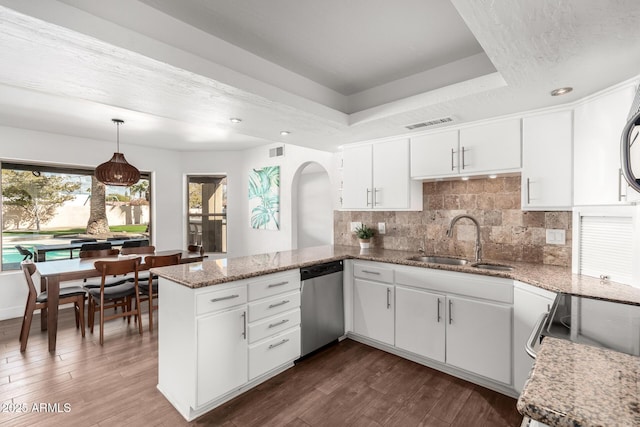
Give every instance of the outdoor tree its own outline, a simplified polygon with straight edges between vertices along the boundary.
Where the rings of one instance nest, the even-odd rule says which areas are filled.
[[[16,229],[21,227],[23,223],[30,229],[34,228],[39,231],[41,226],[51,220],[58,208],[66,202],[74,199],[73,193],[81,187],[79,183],[70,182],[62,175],[16,170],[2,170],[3,216],[13,217]]]
[[[144,200],[148,200],[149,181],[145,179],[141,179],[135,184],[130,187],[131,197],[133,200],[133,195],[137,194],[139,199]]]
[[[90,216],[88,221],[86,230],[87,234],[96,235],[106,234],[110,232],[107,218],[105,197],[106,187],[103,183],[99,182],[93,175],[92,178],[90,204]]]

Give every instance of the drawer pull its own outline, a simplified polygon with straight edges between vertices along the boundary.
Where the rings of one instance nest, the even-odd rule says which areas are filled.
[[[288,322],[290,320],[288,319],[284,319],[280,321],[272,324],[269,324],[268,328],[271,328],[279,326]]]
[[[372,274],[376,275],[380,275],[380,272],[373,271],[363,270],[361,271],[364,273]]]
[[[282,282],[270,284],[269,283],[268,288],[271,288],[280,286],[285,285],[289,283],[288,281],[284,281]]]
[[[245,340],[246,340],[247,336],[247,321],[246,310],[242,315],[241,317],[243,318],[243,331],[242,335]]]
[[[210,302],[214,303],[216,302],[237,298],[240,296],[237,294],[233,294],[235,295],[231,295],[223,297],[211,299]]]
[[[283,339],[283,340],[275,344],[273,344],[269,345],[268,349],[272,349],[274,348],[282,345],[289,341],[289,339]]]
[[[274,308],[280,306],[281,306],[290,302],[289,300],[284,300],[278,303],[272,304],[268,306],[269,309]]]

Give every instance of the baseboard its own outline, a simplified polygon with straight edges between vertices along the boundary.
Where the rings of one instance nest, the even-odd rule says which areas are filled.
[[[18,306],[16,307],[11,307],[0,309],[0,321],[5,320],[13,319],[16,318],[20,318],[23,316],[24,312],[24,306]]]

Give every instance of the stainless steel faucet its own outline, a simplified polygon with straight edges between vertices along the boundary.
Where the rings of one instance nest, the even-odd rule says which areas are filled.
[[[461,219],[464,218],[470,219],[475,225],[477,234],[476,236],[475,249],[475,261],[480,263],[482,256],[482,248],[480,234],[480,226],[478,221],[473,216],[465,214],[461,214],[453,218],[447,231],[446,234],[449,238],[453,236],[453,228],[456,222]]]

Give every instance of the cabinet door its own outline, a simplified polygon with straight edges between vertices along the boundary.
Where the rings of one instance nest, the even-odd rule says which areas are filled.
[[[460,174],[468,174],[482,172],[516,170],[521,168],[521,128],[520,119],[509,119],[482,125],[460,129]]]
[[[514,389],[520,393],[528,377],[533,364],[533,359],[525,352],[525,346],[532,330],[542,314],[548,311],[550,306],[553,302],[554,297],[552,293],[536,289],[528,285],[517,283],[514,289],[514,346],[513,350],[514,356]]]
[[[395,343],[396,347],[445,363],[445,296],[408,288],[396,287],[395,292],[396,311],[395,336]]]
[[[523,119],[523,159],[522,182],[522,209],[529,209],[543,208],[548,209],[572,209],[572,111],[562,111]]]
[[[205,404],[244,384],[248,381],[248,350],[246,338],[246,308],[242,307],[234,310],[202,317],[197,320],[197,396],[196,401],[198,406]]]
[[[409,139],[404,139],[373,144],[373,196],[374,208],[382,209],[409,208],[410,187],[409,168]]]
[[[392,345],[394,344],[394,297],[393,286],[360,279],[354,279],[354,332],[363,336]]]
[[[457,297],[447,297],[446,363],[506,384],[511,384],[512,350],[512,328],[511,307],[488,302],[483,302]]]
[[[458,143],[459,139],[459,134],[457,130],[414,137],[411,140],[411,178],[426,178],[440,176],[454,175],[458,173],[459,159]]]
[[[364,209],[373,207],[372,182],[372,146],[363,146],[347,148],[343,149],[343,171],[342,208]]]
[[[635,94],[635,87],[629,86],[588,101],[575,108],[574,115],[574,205],[591,205],[614,204],[626,202],[624,195],[626,191],[626,184],[620,174],[620,144],[621,134]]]

